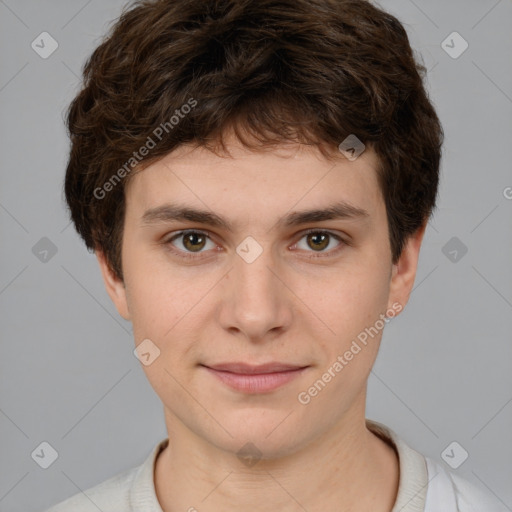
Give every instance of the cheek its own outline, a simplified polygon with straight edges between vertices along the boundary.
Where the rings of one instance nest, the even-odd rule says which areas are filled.
[[[297,397],[298,402],[308,413],[305,418],[316,418],[322,414],[326,422],[335,421],[339,414],[346,411],[360,393],[364,392],[366,383],[376,358],[385,323],[380,315],[386,313],[388,290],[387,273],[377,266],[373,267],[364,266],[360,271],[355,270],[332,285],[329,293],[315,297],[314,305],[325,315],[324,320],[335,333],[316,339],[318,353],[321,353],[318,369],[305,384]],[[328,406],[336,403],[336,407]],[[369,268],[375,269],[370,273]]]
[[[377,265],[358,265],[344,271],[340,271],[339,276],[330,279],[315,287],[315,293],[309,293],[309,302],[313,311],[317,312],[320,318],[335,334],[331,333],[341,345],[347,344],[364,329],[373,325],[382,313],[386,313],[389,290],[388,271]],[[308,283],[303,283],[304,292],[308,287]]]
[[[131,314],[134,338],[142,368],[150,384],[159,397],[183,396],[178,382],[182,381],[182,373],[188,369],[187,365],[190,361],[187,354],[190,349],[192,333],[188,332],[191,320],[193,320],[195,311],[191,303],[194,298],[189,296],[184,282],[162,276],[154,272],[138,272],[132,268],[132,278],[127,284],[127,298]],[[150,352],[149,365],[144,362],[143,354]]]
[[[160,345],[158,341],[161,337],[166,324],[168,329],[172,326],[173,320],[177,313],[173,308],[178,302],[175,297],[178,291],[178,284],[171,285],[171,279],[166,279],[164,275],[154,266],[149,258],[145,257],[144,252],[136,249],[135,244],[131,244],[128,236],[124,243],[123,262],[127,302],[132,321],[136,345],[146,338],[150,338]]]
[[[205,297],[218,280],[218,275],[198,271],[194,276],[189,272],[180,271],[153,261],[148,255],[138,254],[134,251],[126,259],[124,263],[126,282],[127,301],[132,320],[133,330],[136,346],[145,339],[150,339],[157,345],[164,359],[172,362],[182,358],[190,348],[197,333],[197,327],[204,319],[205,312],[202,307],[205,303]]]

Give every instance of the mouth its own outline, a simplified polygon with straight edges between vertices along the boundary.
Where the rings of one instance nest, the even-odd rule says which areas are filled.
[[[223,363],[209,366],[205,365],[200,365],[223,383],[229,387],[240,392],[253,394],[260,393],[268,393],[288,383],[303,373],[309,366],[304,366],[273,362],[260,365],[250,365],[246,363],[237,362],[235,363]]]

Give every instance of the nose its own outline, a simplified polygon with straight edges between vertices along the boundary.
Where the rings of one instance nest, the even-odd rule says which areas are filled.
[[[293,317],[293,310],[292,295],[286,285],[282,269],[274,259],[270,250],[265,249],[254,261],[246,260],[237,254],[234,255],[233,266],[224,279],[221,295],[219,318],[222,327],[231,333],[245,338],[252,342],[262,342],[269,339],[274,338],[288,329]]]

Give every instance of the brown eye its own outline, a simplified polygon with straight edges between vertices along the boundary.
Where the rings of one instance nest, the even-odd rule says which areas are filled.
[[[315,250],[323,250],[329,245],[330,235],[322,232],[315,233],[311,233],[307,235],[307,241],[309,246]]]
[[[195,232],[191,232],[193,233],[188,233],[183,235],[183,246],[188,250],[192,252],[196,252],[201,250],[205,246],[206,238],[203,234]]]
[[[185,257],[190,257],[195,253],[200,254],[206,251],[202,249],[215,248],[215,244],[210,239],[209,233],[200,231],[191,231],[183,231],[176,234],[164,242],[165,244],[171,247],[174,252]],[[211,243],[211,247],[207,247],[207,243]]]
[[[309,253],[308,257],[336,256],[347,244],[341,237],[328,231],[321,231],[312,229],[312,230],[305,232],[297,243],[292,247],[299,250]]]

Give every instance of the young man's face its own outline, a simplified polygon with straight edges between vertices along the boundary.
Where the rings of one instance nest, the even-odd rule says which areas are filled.
[[[143,369],[164,405],[168,431],[235,452],[250,441],[267,457],[283,456],[338,430],[360,428],[364,423],[366,386],[386,321],[404,307],[412,287],[423,230],[409,240],[398,265],[392,265],[385,204],[377,182],[375,154],[368,149],[355,161],[348,161],[341,153],[336,164],[323,159],[317,151],[300,146],[283,146],[275,151],[251,152],[238,146],[230,148],[234,159],[220,157],[203,148],[181,148],[137,174],[127,186],[122,258],[124,284],[110,276],[100,252],[99,259],[109,292],[121,315],[132,321],[136,346],[146,340],[143,361],[155,357],[155,345],[161,354]],[[200,211],[222,220],[225,225],[213,225],[206,219],[174,219],[172,213],[181,208]],[[299,214],[335,207],[347,215],[300,218]],[[193,234],[178,236],[182,230],[194,230]],[[258,369],[256,365],[282,365]]]

